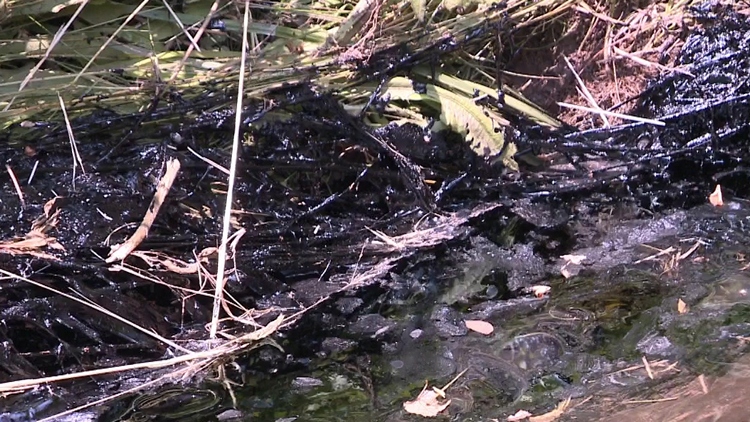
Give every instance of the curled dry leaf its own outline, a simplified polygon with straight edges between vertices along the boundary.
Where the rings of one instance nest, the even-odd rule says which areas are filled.
[[[714,206],[718,207],[723,206],[724,202],[723,201],[723,197],[720,185],[717,184],[715,189],[713,193],[709,196],[709,202]]]
[[[409,413],[427,417],[434,417],[444,410],[450,405],[451,401],[450,399],[440,402],[438,399],[439,394],[432,389],[427,389],[429,383],[425,383],[425,386],[416,399],[412,401],[408,401],[403,404],[404,410]]]
[[[465,323],[466,327],[470,330],[477,332],[481,334],[488,335],[492,334],[494,330],[494,326],[490,323],[485,321],[479,320],[466,320]]]
[[[679,314],[684,314],[688,312],[689,310],[689,306],[680,298],[678,298],[677,309]]]
[[[52,212],[56,205],[56,200],[61,197],[57,196],[52,199],[47,201],[43,207],[44,211],[44,215],[48,218],[50,218]]]

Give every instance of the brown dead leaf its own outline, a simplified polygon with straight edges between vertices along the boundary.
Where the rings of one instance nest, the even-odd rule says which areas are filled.
[[[468,329],[479,333],[484,335],[488,335],[492,334],[494,330],[494,326],[490,323],[485,321],[479,320],[465,320],[465,324]]]
[[[0,253],[14,255],[19,255],[24,254],[34,256],[45,259],[57,259],[51,255],[41,251],[44,247],[65,252],[65,248],[53,237],[47,234],[57,226],[60,209],[51,210],[54,199],[45,204],[45,214],[36,218],[32,223],[32,227],[23,238],[17,237],[13,239],[5,241],[0,241]]]
[[[412,401],[408,401],[403,404],[404,410],[409,413],[419,415],[425,417],[434,417],[444,410],[450,405],[451,401],[450,399],[440,402],[438,399],[439,394],[432,389],[427,389],[428,384],[426,381],[425,386],[416,399]]]
[[[709,196],[709,201],[713,206],[718,207],[723,206],[724,202],[723,201],[723,197],[720,185],[717,184],[715,189],[713,193]]]
[[[51,216],[52,211],[56,204],[56,200],[61,197],[57,196],[47,201],[43,207],[44,211],[44,215],[48,218],[52,217]]]
[[[679,314],[684,314],[688,312],[689,310],[689,306],[680,298],[678,298],[677,307],[677,309]]]

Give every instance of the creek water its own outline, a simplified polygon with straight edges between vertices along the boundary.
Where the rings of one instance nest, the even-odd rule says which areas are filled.
[[[397,421],[422,420],[402,409],[403,402],[415,399],[426,383],[440,388],[465,370],[446,392],[451,404],[437,419],[471,421],[504,420],[521,408],[537,415],[551,411],[559,403],[572,397],[571,404],[557,420],[670,420],[680,413],[661,411],[656,419],[623,419],[612,412],[640,412],[639,408],[695,395],[695,381],[702,378],[708,395],[715,384],[729,403],[720,412],[745,418],[712,420],[747,420],[748,414],[739,404],[744,390],[724,387],[730,381],[738,384],[750,334],[750,273],[745,272],[748,217],[746,205],[734,202],[722,208],[702,207],[651,220],[623,236],[616,222],[603,233],[599,243],[579,252],[589,259],[609,253],[609,268],[602,268],[585,259],[575,276],[548,275],[537,282],[552,287],[549,294],[539,298],[532,295],[501,299],[491,277],[499,252],[488,242],[475,240],[473,253],[455,252],[462,257],[456,277],[440,279],[423,270],[424,289],[383,306],[382,312],[360,316],[342,336],[323,340],[320,354],[303,370],[257,380],[237,389],[238,406],[246,420],[289,421],[343,421],[352,420]],[[496,331],[488,336],[467,329],[464,321],[477,319],[492,323]],[[681,402],[681,411],[706,413],[703,402]]]

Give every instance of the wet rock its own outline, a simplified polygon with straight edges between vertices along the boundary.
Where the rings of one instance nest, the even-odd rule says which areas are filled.
[[[334,294],[341,287],[333,283],[322,282],[319,278],[309,278],[299,281],[294,284],[295,293],[295,297],[298,301],[306,306],[310,306],[322,298]]]
[[[496,262],[497,268],[504,270],[507,274],[507,288],[511,291],[516,291],[536,283],[546,275],[546,269],[544,260],[535,253],[533,245],[527,244],[515,244],[512,250],[500,249],[496,255]]]
[[[243,412],[236,409],[229,409],[217,415],[216,417],[219,422],[229,422],[245,420]]]
[[[393,360],[389,362],[391,366],[395,371],[404,367],[404,362],[400,360]]]
[[[748,333],[750,333],[750,323],[738,323],[723,327],[719,329],[720,334],[718,339],[724,340],[728,339],[734,341],[743,339],[747,338]]]
[[[336,308],[344,315],[349,315],[353,313],[360,307],[364,304],[363,300],[357,297],[345,297],[338,299],[335,303]]]
[[[635,248],[643,244],[651,243],[668,236],[677,235],[686,217],[685,211],[678,211],[658,219],[630,221],[607,227],[602,229],[601,238],[592,246],[575,250],[570,254],[584,257],[583,267],[571,267],[568,261],[564,259],[559,260],[557,266],[561,270],[564,266],[568,271],[567,278],[577,275],[582,268],[586,268],[597,271],[603,271],[621,264],[633,262],[635,258]]]
[[[527,222],[539,228],[552,228],[560,226],[566,223],[570,217],[567,213],[560,209],[555,209],[549,204],[541,202],[533,202],[529,199],[525,198],[520,200],[516,201],[512,209],[513,213]]]
[[[403,344],[400,350],[389,354],[383,362],[394,376],[412,382],[416,379],[444,379],[453,375],[457,372],[458,365],[453,354],[446,346],[434,341],[425,340],[413,341]]]
[[[504,346],[499,356],[506,361],[512,363],[522,370],[535,370],[539,371],[549,369],[559,361],[565,351],[562,341],[555,336],[544,333],[534,333],[530,334],[518,336]]]
[[[258,360],[264,363],[266,367],[274,368],[278,364],[284,361],[286,357],[281,351],[275,348],[269,347],[264,347],[258,351],[257,356]]]
[[[461,336],[465,336],[468,332],[463,316],[455,310],[446,306],[439,306],[433,310],[430,318],[434,325],[439,336],[444,338]]]
[[[335,355],[343,353],[352,350],[357,346],[357,342],[353,340],[344,339],[336,337],[329,337],[324,339],[321,345],[321,352],[327,355]]]
[[[545,263],[539,256],[535,254],[531,245],[519,244],[510,249],[501,247],[483,237],[473,237],[471,241],[471,248],[456,255],[456,267],[463,270],[463,274],[459,276],[450,289],[442,295],[441,301],[450,304],[459,303],[466,304],[488,299],[490,295],[506,297],[508,292],[516,291],[534,284],[546,275]]]
[[[505,321],[515,317],[537,313],[548,302],[547,298],[538,299],[536,298],[518,298],[504,301],[488,301],[472,306],[472,312],[466,315],[466,319],[472,319],[492,321]]]
[[[493,399],[498,403],[510,403],[516,401],[529,387],[528,381],[521,371],[511,363],[491,355],[469,350],[463,350],[464,356],[457,358],[461,361],[470,369],[465,373],[463,378],[474,395],[481,395],[483,390],[482,386],[489,385],[497,392]]]
[[[395,327],[396,323],[387,319],[379,314],[369,314],[361,316],[353,323],[347,329],[349,333],[359,336],[363,336],[373,338],[380,337]]]
[[[675,347],[667,337],[654,334],[643,339],[637,344],[636,349],[642,353],[651,356],[670,357],[674,355]]]

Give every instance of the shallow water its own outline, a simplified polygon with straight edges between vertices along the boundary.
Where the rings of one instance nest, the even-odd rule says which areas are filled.
[[[464,299],[480,295],[490,287],[476,281],[477,275],[491,272],[481,260],[493,260],[493,255],[485,250],[464,262],[464,273],[414,300],[390,307],[386,318],[378,319],[368,331],[373,342],[382,345],[378,351],[364,352],[356,347],[333,358],[320,357],[306,370],[266,380],[253,387],[238,389],[239,407],[250,420],[330,421],[345,420],[404,421],[420,419],[403,411],[402,403],[416,398],[427,379],[431,386],[442,387],[463,370],[467,371],[446,391],[452,403],[440,418],[465,421],[502,420],[522,408],[538,415],[552,410],[562,399],[572,398],[571,406],[559,420],[638,420],[613,418],[612,411],[639,412],[645,400],[673,399],[701,374],[714,382],[727,403],[741,402],[723,383],[740,383],[736,367],[745,357],[750,330],[750,274],[742,270],[745,233],[735,227],[733,233],[726,231],[731,222],[749,218],[741,206],[732,210],[697,209],[679,223],[679,232],[649,242],[661,250],[674,245],[679,251],[652,261],[632,263],[659,252],[635,242],[621,243],[622,251],[612,251],[632,261],[601,271],[585,267],[573,278],[551,275],[540,283],[553,287],[547,297],[519,296],[509,300],[489,299],[467,303]],[[463,320],[480,319],[494,324],[494,334],[487,336],[467,330]],[[676,263],[672,257],[685,254],[699,239],[704,243]],[[653,420],[668,420],[676,414],[666,410]],[[704,411],[683,403],[680,412]],[[686,305],[680,314],[677,301]]]

